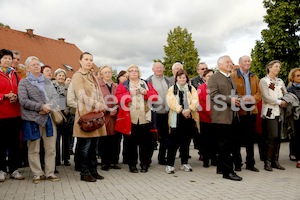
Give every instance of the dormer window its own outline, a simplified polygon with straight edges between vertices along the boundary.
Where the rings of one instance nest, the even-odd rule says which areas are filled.
[[[70,66],[66,64],[61,64],[69,71],[73,71],[73,68]]]

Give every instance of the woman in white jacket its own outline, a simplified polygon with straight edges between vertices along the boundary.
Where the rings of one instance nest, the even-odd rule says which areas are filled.
[[[267,75],[261,79],[259,84],[262,95],[262,114],[263,122],[262,120],[263,135],[265,139],[265,146],[266,144],[264,163],[265,161],[264,169],[268,171],[273,171],[272,167],[273,168],[284,170],[285,168],[280,165],[278,161],[279,156],[280,142],[281,123],[279,119],[280,115],[280,107],[286,107],[286,102],[280,99],[286,92],[286,88],[284,82],[276,76],[279,74],[281,64],[279,60],[274,60],[266,65]]]

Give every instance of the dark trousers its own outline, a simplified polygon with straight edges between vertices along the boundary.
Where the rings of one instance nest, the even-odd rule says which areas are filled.
[[[213,130],[213,126],[212,123],[202,122],[200,122],[200,130],[201,128],[200,135],[200,140],[198,143],[202,153],[203,157],[203,162],[207,164],[209,163],[209,159],[210,160],[215,163],[216,162],[217,150],[218,149],[217,142],[216,132]]]
[[[98,147],[98,151],[100,154],[101,159],[101,163],[102,165],[106,165],[117,164],[119,160],[120,146],[121,137],[120,133],[118,133],[114,135],[104,136],[100,137],[99,140]]]
[[[241,137],[241,142],[239,143],[245,145],[246,151],[246,164],[251,167],[255,165],[254,152],[254,148],[255,134],[255,127],[256,115],[249,115],[251,114],[247,115],[240,116],[239,131],[239,133],[238,133]]]
[[[169,129],[168,124],[168,113],[162,114],[156,113],[156,123],[158,134],[159,148],[158,157],[158,161],[164,162],[166,160],[168,144]]]
[[[294,139],[290,142],[294,142],[295,145],[293,145],[294,147],[294,151],[295,151],[294,155],[296,156],[297,161],[300,161],[300,119],[296,120],[295,119],[294,124],[295,133],[294,137],[291,138]]]
[[[78,146],[78,152],[80,159],[80,163],[81,175],[89,175],[97,172],[97,156],[96,158],[98,141],[99,138],[98,137],[96,138],[77,138]]]
[[[277,160],[278,161],[280,147],[280,143],[281,137],[280,139],[281,128],[281,124],[279,121],[279,117],[274,118],[276,119],[263,119],[262,122],[263,135],[265,143],[265,156],[264,161],[269,161],[273,162]]]
[[[70,158],[70,138],[72,137],[72,133],[69,128],[67,124],[63,124],[61,125],[57,125],[57,132],[56,151],[56,164],[60,166],[61,160],[66,161],[68,161]],[[61,145],[62,142],[62,147]]]
[[[213,124],[215,130],[216,130],[218,145],[218,166],[221,171],[226,175],[230,173],[233,173],[233,160],[231,155],[233,147],[234,135],[235,135],[233,131],[233,124]]]
[[[21,155],[20,154],[20,136],[21,126],[22,122],[20,117],[14,117],[16,118],[12,118],[0,119],[0,128],[2,135],[1,133],[0,148],[0,170],[5,171],[6,171],[8,165],[9,174],[15,171],[18,167],[20,162]],[[8,156],[8,160],[6,160],[7,155]]]
[[[148,166],[151,164],[151,160],[153,153],[153,134],[150,132],[151,124],[149,123],[145,124],[137,124],[139,125],[132,124],[131,131],[131,135],[124,135],[124,140],[126,148],[125,155],[127,161],[129,166],[134,166],[136,165],[138,161],[138,156],[139,158],[141,167],[142,166]]]
[[[186,131],[181,128],[171,128],[171,132],[169,137],[169,141],[167,158],[167,162],[169,166],[174,166],[176,154],[178,149],[180,148],[180,152],[181,164],[187,164],[188,162],[189,151],[189,147],[193,132],[190,129],[190,127],[186,127]]]

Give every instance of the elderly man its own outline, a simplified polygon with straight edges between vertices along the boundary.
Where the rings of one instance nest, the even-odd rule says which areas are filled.
[[[256,172],[260,171],[255,167],[254,150],[255,126],[256,116],[258,112],[257,107],[258,102],[261,100],[261,93],[259,87],[259,80],[257,76],[253,73],[249,71],[251,66],[251,61],[249,56],[242,56],[239,60],[239,68],[231,74],[235,82],[237,89],[238,95],[242,97],[242,103],[241,108],[239,111],[239,117],[240,121],[239,128],[240,126],[239,132],[241,141],[237,141],[235,149],[233,153],[234,162],[235,166],[235,171],[241,171],[242,161],[240,152],[241,148],[241,142],[245,145],[246,149],[246,169]]]
[[[175,83],[175,77],[177,72],[181,69],[183,69],[183,65],[179,62],[175,62],[172,66],[172,70],[173,76],[169,78],[171,85],[174,85]]]
[[[167,77],[163,75],[164,70],[164,66],[163,64],[159,62],[155,62],[153,65],[152,70],[154,74],[150,76],[150,77],[146,80],[152,84],[154,88],[158,93],[159,98],[157,102],[153,103],[153,111],[156,115],[156,128],[157,128],[159,144],[158,163],[162,165],[166,165],[167,164],[166,160],[166,156],[168,143],[168,130],[169,132],[168,123],[168,111],[169,109],[166,102],[166,97],[168,89],[171,85],[172,85]]]
[[[203,84],[205,81],[203,77],[203,74],[208,68],[207,64],[204,62],[200,62],[197,66],[196,71],[197,69],[198,76],[193,77],[191,80],[191,84],[197,89],[199,85]]]
[[[209,93],[211,98],[211,117],[214,128],[216,132],[219,150],[219,160],[218,167],[222,170],[223,178],[236,181],[240,181],[243,179],[233,171],[233,163],[231,155],[233,140],[234,142],[235,133],[234,133],[236,124],[238,119],[238,115],[237,111],[240,104],[239,99],[236,92],[236,87],[233,78],[229,75],[233,68],[233,64],[231,58],[227,55],[219,58],[217,63],[220,70],[210,77],[208,84]]]

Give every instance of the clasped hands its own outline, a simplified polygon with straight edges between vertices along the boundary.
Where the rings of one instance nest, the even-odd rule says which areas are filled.
[[[187,119],[191,117],[191,111],[188,107],[188,109],[184,109],[184,111],[181,105],[180,106],[180,111],[185,118]]]
[[[10,103],[14,103],[17,102],[18,96],[17,98],[17,94],[15,94],[12,92],[9,93],[4,95],[5,97],[5,98],[9,99]]]
[[[140,88],[131,89],[130,92],[131,96],[134,96],[139,94],[146,95],[147,93],[147,92],[144,88],[140,87]]]

